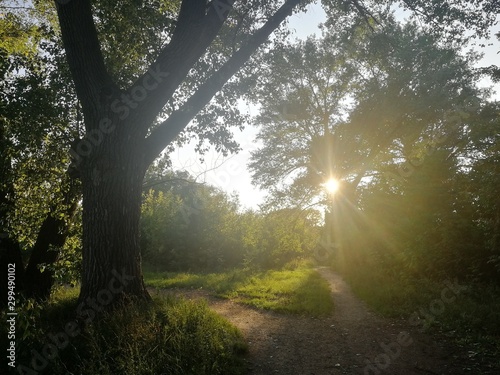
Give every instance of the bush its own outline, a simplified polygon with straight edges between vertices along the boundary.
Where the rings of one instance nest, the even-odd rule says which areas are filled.
[[[261,214],[255,214],[253,218],[249,222],[244,238],[245,260],[245,265],[256,268],[263,269],[269,269],[280,268],[291,262],[305,258],[310,257],[317,242],[319,234],[315,226],[316,220],[316,212],[312,211],[307,212],[291,209],[284,209],[271,212],[265,215]]]
[[[178,191],[169,190],[164,192],[151,190],[144,196],[141,221],[141,246],[147,267],[157,272],[172,271],[217,272],[243,266],[261,269],[280,268],[292,260],[310,256],[317,241],[317,213],[311,210],[305,211],[290,209],[277,210],[266,214],[256,213],[251,211],[239,212],[237,199],[208,186],[195,185]]]
[[[209,187],[197,186],[177,194],[172,191],[162,192],[149,191],[145,196],[142,208],[141,227],[141,245],[145,261],[153,265],[158,269],[164,271],[197,270],[212,270],[225,269],[238,266],[243,262],[242,243],[241,239],[244,228],[240,223],[237,202],[223,193]]]

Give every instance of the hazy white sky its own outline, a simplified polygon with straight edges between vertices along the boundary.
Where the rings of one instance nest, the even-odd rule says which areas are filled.
[[[242,132],[235,130],[235,138],[239,143],[242,149],[238,154],[226,158],[214,151],[204,155],[205,162],[202,164],[194,150],[194,144],[187,145],[177,150],[171,154],[174,169],[185,170],[197,177],[199,182],[204,182],[217,187],[229,193],[237,193],[243,206],[247,208],[257,208],[263,201],[265,193],[251,185],[251,178],[247,166],[251,150],[258,148],[254,141],[257,132],[255,128],[248,127]],[[289,27],[294,30],[294,37],[303,39],[312,34],[320,35],[318,24],[326,20],[325,14],[319,5],[311,5],[306,13],[297,14],[290,18]],[[494,45],[482,50],[485,54],[480,66],[498,65],[498,53],[500,46],[493,35],[500,31],[500,27],[498,24],[492,33],[492,41]],[[481,85],[491,86],[491,82],[487,79],[481,81]],[[493,97],[500,99],[498,93]],[[249,112],[251,107],[246,107]]]

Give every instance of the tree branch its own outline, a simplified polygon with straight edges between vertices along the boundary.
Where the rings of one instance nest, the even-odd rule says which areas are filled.
[[[380,24],[378,21],[368,9],[361,3],[357,0],[351,0],[351,1],[360,14],[362,15],[365,20],[365,21],[373,33],[375,31],[370,22],[370,18],[371,19],[380,26]]]
[[[180,109],[172,113],[168,119],[158,126],[146,140],[146,162],[152,162],[170,142],[174,140],[196,115],[212,98],[223,86],[247,61],[250,57],[267,39],[274,30],[291,14],[293,10],[300,2],[300,0],[287,0],[265,24],[236,52],[231,56],[225,64],[204,83],[200,86],[197,92],[191,96]]]
[[[115,89],[115,85],[107,71],[101,51],[93,19],[90,0],[78,0],[65,3],[56,2],[57,11],[62,34],[62,38],[66,53],[68,63],[74,80],[76,91],[82,105],[87,127],[96,122],[98,116],[97,112],[102,102],[102,95],[109,95],[110,91]]]
[[[150,94],[139,106],[134,113],[135,117],[132,122],[140,127],[144,133],[154,121],[166,103],[184,80],[192,67],[206,51],[218,34],[232,7],[234,0],[214,0],[209,4],[208,11],[205,1],[195,0],[183,0],[176,27],[170,42],[160,53],[157,59],[150,67],[132,86],[129,91],[133,90],[137,86],[146,86],[151,77],[151,72],[160,72],[160,77],[154,90],[154,94]]]

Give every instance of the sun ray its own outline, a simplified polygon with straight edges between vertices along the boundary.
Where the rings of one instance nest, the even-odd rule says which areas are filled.
[[[323,187],[329,192],[327,193],[333,194],[338,191],[339,187],[339,181],[333,178],[332,178],[323,184]]]

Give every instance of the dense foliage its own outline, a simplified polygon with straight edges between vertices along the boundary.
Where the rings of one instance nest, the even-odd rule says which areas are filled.
[[[498,185],[498,141],[500,125],[498,103],[488,99],[489,92],[476,86],[481,74],[473,66],[477,59],[477,55],[463,53],[458,46],[410,21],[403,24],[396,22],[390,11],[374,15],[379,21],[370,25],[357,19],[350,19],[340,26],[325,27],[323,37],[285,46],[279,51],[270,54],[267,74],[253,92],[252,98],[260,104],[260,114],[253,119],[258,128],[262,147],[253,153],[250,166],[255,184],[270,191],[267,207],[303,207],[307,205],[323,206],[327,215],[322,236],[324,250],[334,254],[335,261],[357,272],[365,266],[399,277],[421,276],[439,279],[449,277],[499,283],[498,255],[499,216],[497,199],[492,195]],[[340,190],[333,196],[325,194],[323,184],[332,177],[340,181]]]
[[[276,211],[266,214],[253,211],[241,212],[237,199],[212,187],[195,183],[186,174],[176,173],[186,178],[180,179],[173,176],[160,186],[145,193],[141,223],[141,239],[144,260],[158,270],[190,270],[199,271],[218,270],[241,266],[248,266],[260,268],[280,267],[292,260],[312,256],[317,240],[318,213],[314,211],[304,211],[289,209]]]

